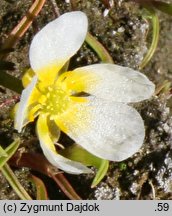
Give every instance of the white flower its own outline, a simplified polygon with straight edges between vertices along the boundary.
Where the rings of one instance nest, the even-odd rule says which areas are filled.
[[[142,119],[138,112],[126,103],[137,102],[147,99],[154,93],[154,84],[144,75],[129,68],[113,64],[96,64],[78,68],[72,71],[66,72],[60,75],[59,72],[64,65],[78,50],[84,42],[87,32],[87,28],[88,22],[85,14],[79,11],[67,13],[46,25],[33,39],[29,53],[31,67],[36,75],[22,93],[15,121],[15,127],[20,133],[23,126],[38,116],[37,127],[37,131],[41,146],[44,153],[48,160],[54,165],[67,172],[79,174],[85,172],[89,172],[89,169],[81,163],[70,160],[57,153],[54,144],[58,140],[59,134],[58,128],[66,133],[78,144],[91,153],[101,158],[113,161],[121,161],[126,159],[138,151],[142,144],[145,136],[144,124]],[[75,95],[81,92],[87,93],[91,96],[83,97],[79,97]]]

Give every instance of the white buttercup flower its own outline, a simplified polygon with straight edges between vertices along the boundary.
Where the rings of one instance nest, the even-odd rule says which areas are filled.
[[[101,158],[112,161],[121,161],[126,159],[138,151],[142,145],[144,139],[145,133],[143,120],[138,112],[127,103],[138,102],[150,98],[154,92],[154,85],[146,76],[139,72],[129,68],[113,64],[95,64],[79,68],[60,74],[59,71],[64,65],[78,50],[84,42],[87,32],[88,21],[86,15],[82,12],[77,11],[75,12],[66,13],[48,24],[34,37],[30,47],[29,55],[32,71],[35,75],[22,93],[21,98],[15,120],[15,127],[20,133],[24,125],[38,117],[37,124],[37,132],[43,152],[49,161],[54,165],[67,172],[76,174],[85,173],[90,171],[87,167],[80,163],[66,158],[59,154],[56,150],[54,143],[58,141],[59,129],[66,133],[78,144],[91,153]],[[81,93],[88,93],[84,95]]]

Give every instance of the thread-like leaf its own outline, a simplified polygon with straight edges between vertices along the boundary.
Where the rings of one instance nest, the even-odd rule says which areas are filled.
[[[24,200],[27,199],[31,199],[31,198],[20,183],[11,169],[6,162],[11,158],[18,148],[20,143],[20,142],[18,139],[16,140],[4,150],[0,145],[0,168],[2,173],[5,177],[11,186],[20,198]]]
[[[152,41],[147,53],[143,59],[139,67],[141,69],[143,69],[148,63],[151,59],[154,54],[158,44],[159,38],[159,19],[156,13],[152,8],[148,7],[147,8],[146,7],[147,11],[150,14],[146,17],[149,19],[151,19],[152,25]]]
[[[1,169],[3,165],[4,167],[4,165],[12,156],[16,151],[18,149],[20,142],[19,140],[15,140],[13,143],[8,146],[5,150],[0,146],[0,169]]]
[[[48,200],[48,196],[46,188],[44,182],[39,178],[33,175],[32,176],[32,182],[35,184],[37,192],[37,198],[35,199],[40,200]]]
[[[88,32],[85,40],[90,47],[95,51],[100,58],[102,62],[107,63],[114,63],[112,58],[108,52],[102,44],[93,36]]]

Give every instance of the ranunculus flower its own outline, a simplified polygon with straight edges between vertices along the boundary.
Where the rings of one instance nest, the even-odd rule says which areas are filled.
[[[48,24],[39,32],[34,37],[30,47],[29,55],[31,67],[35,75],[22,93],[21,98],[15,120],[15,128],[20,132],[24,126],[38,117],[37,122],[37,132],[42,150],[49,161],[57,167],[69,173],[86,173],[90,171],[87,167],[80,163],[64,157],[57,152],[54,144],[58,141],[59,129],[66,133],[69,136],[78,144],[94,155],[101,158],[112,161],[121,161],[126,159],[131,156],[139,150],[144,140],[145,133],[143,120],[138,112],[128,104],[141,101],[150,98],[154,92],[154,85],[146,76],[139,72],[129,68],[113,64],[95,64],[62,73],[59,72],[65,64],[78,50],[84,42],[87,32],[88,21],[86,15],[82,12],[74,12],[66,13]]]

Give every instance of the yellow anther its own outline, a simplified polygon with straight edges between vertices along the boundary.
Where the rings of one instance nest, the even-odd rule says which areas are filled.
[[[53,88],[49,86],[48,89],[49,91],[53,91]]]

